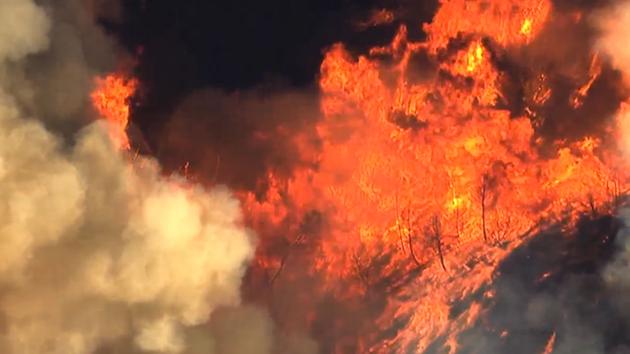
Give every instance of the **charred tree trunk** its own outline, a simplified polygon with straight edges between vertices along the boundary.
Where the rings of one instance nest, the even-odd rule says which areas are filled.
[[[415,254],[412,239],[413,232],[410,230],[412,230],[410,210],[408,210],[407,219],[407,234],[408,246],[410,251],[410,255],[415,264],[420,268],[424,267],[420,261],[419,261]]]
[[[275,282],[283,270],[293,248],[297,245],[304,239],[305,235],[303,234],[299,234],[294,241],[290,243],[286,251],[282,257],[280,261],[280,265],[279,266],[271,277],[269,281],[269,287],[272,288]]]
[[[480,191],[481,216],[482,231],[484,242],[488,241],[486,226],[486,201],[488,189],[488,185],[487,176],[483,175],[482,180]]]
[[[446,271],[442,241],[442,237],[440,221],[438,216],[434,216],[432,219],[432,235],[436,252],[438,256],[442,270]]]
[[[620,207],[621,198],[622,192],[619,180],[616,177],[612,182],[612,186],[610,186],[610,182],[608,189],[609,197],[611,200],[613,209],[616,210]]]

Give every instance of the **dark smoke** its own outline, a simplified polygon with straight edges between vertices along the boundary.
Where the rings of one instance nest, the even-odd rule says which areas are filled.
[[[507,107],[517,115],[524,115],[527,109],[538,117],[534,124],[538,134],[548,142],[565,139],[569,142],[579,140],[587,136],[605,137],[605,127],[628,95],[628,91],[623,87],[621,72],[604,61],[600,54],[596,60],[601,60],[601,72],[577,107],[572,104],[577,90],[588,82],[592,75],[590,71],[594,55],[593,45],[597,40],[599,33],[589,15],[585,15],[578,19],[570,12],[561,12],[564,7],[558,7],[552,13],[545,27],[532,43],[522,48],[508,49],[500,55],[499,64],[505,71],[509,78],[506,84]],[[552,93],[550,98],[541,105],[531,101],[532,89],[541,86],[540,75],[545,75],[544,87],[550,89]],[[579,10],[586,11],[590,6],[585,5]]]
[[[295,168],[314,168],[316,163],[314,156],[310,157],[299,151],[299,146],[303,145],[309,150],[314,151],[318,148],[314,125],[319,116],[317,95],[297,92],[291,93],[267,93],[261,90],[230,94],[215,90],[204,90],[191,95],[182,102],[160,133],[161,137],[157,145],[157,153],[164,163],[175,168],[184,162],[188,162],[194,174],[202,180],[210,180],[216,183],[227,183],[240,190],[255,190],[262,193],[266,191],[266,186],[258,183],[265,171],[273,171],[277,177],[290,178]]]
[[[626,335],[628,328],[628,318],[614,305],[620,294],[608,286],[602,275],[615,254],[615,242],[616,236],[623,224],[621,220],[608,216],[584,217],[571,234],[561,231],[558,225],[543,232],[512,252],[499,266],[492,284],[454,305],[455,309],[469,306],[472,301],[481,302],[483,316],[470,328],[459,335],[458,340],[462,348],[457,353],[542,353],[550,337],[556,333],[555,353],[627,353],[630,342]],[[440,353],[447,344],[438,339],[426,353]],[[491,299],[483,296],[489,289],[495,292]]]

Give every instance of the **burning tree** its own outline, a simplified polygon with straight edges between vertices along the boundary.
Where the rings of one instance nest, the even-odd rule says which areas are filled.
[[[447,271],[444,259],[445,258],[444,251],[443,237],[441,225],[439,216],[435,215],[431,219],[429,225],[425,229],[425,233],[429,245],[435,252],[439,260],[441,266],[444,271]]]

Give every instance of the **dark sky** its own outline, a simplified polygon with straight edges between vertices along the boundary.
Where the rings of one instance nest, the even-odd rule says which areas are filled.
[[[358,51],[390,40],[399,23],[360,32],[353,26],[356,22],[367,17],[372,10],[378,8],[405,9],[405,19],[410,25],[412,34],[420,36],[421,21],[430,20],[438,0],[278,0],[269,2],[256,0],[124,0],[123,22],[110,28],[130,50],[142,47],[144,52],[139,58],[138,75],[149,91],[147,107],[157,103],[166,104],[195,89],[211,86],[228,90],[244,89],[270,82],[277,82],[294,87],[303,87],[313,84],[321,61],[323,48],[340,41]]]
[[[290,85],[305,85],[311,83],[320,63],[322,49],[335,42],[343,41],[358,49],[389,40],[398,24],[362,32],[356,30],[353,24],[369,15],[370,11],[377,8],[406,8],[405,19],[415,23],[413,27],[419,29],[421,22],[431,18],[435,5],[435,0],[419,0],[411,7],[401,0],[279,0],[269,2],[249,0],[216,1],[198,0],[171,1],[167,0],[126,0],[124,7],[123,24],[117,28],[118,35],[129,48],[144,46],[145,52],[141,59],[140,74],[161,83],[190,87],[211,85],[232,89],[248,87],[271,78],[286,80]]]

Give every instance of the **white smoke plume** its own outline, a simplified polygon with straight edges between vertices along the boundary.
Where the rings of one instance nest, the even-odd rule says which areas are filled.
[[[240,304],[240,282],[256,246],[253,235],[242,223],[239,203],[226,188],[205,189],[176,176],[164,177],[156,160],[144,157],[131,157],[113,147],[103,123],[93,123],[80,129],[71,144],[50,128],[49,123],[61,117],[73,119],[86,112],[87,82],[100,67],[97,46],[114,47],[80,8],[81,1],[52,1],[44,4],[30,0],[2,0],[0,4],[0,354],[90,354],[143,353],[230,354],[309,353],[318,350],[310,341],[282,340],[265,311]]]

